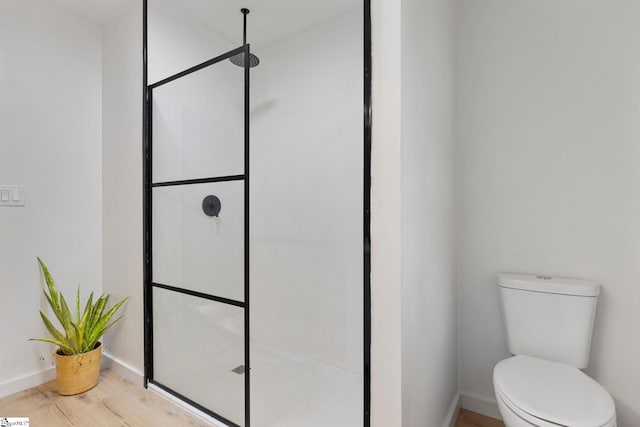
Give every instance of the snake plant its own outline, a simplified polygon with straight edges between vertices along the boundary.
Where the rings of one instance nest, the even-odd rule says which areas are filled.
[[[47,330],[51,334],[51,338],[42,338],[32,339],[54,344],[59,347],[58,353],[64,355],[72,355],[85,353],[94,349],[102,335],[116,323],[122,316],[109,323],[111,319],[127,298],[122,299],[111,308],[105,312],[110,295],[101,295],[94,303],[92,291],[81,313],[80,308],[80,288],[77,289],[75,303],[75,320],[64,297],[56,288],[54,280],[43,261],[38,257],[38,261],[43,273],[47,288],[43,288],[43,292],[52,310],[62,327],[63,331],[56,328],[48,317],[40,310],[40,315]]]

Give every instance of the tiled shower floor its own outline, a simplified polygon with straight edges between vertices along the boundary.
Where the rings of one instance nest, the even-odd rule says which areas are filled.
[[[356,427],[362,425],[363,413],[363,376],[348,371],[290,354],[282,353],[259,347],[254,350],[252,361],[252,425],[259,427]]]
[[[262,346],[254,345],[252,350],[251,387],[251,425],[257,427],[357,427],[362,425],[363,413],[363,376],[346,370],[331,366],[293,354],[275,351]],[[241,349],[228,349],[203,362],[207,369],[195,365],[182,372],[181,377],[171,376],[182,384],[163,383],[208,408],[232,421],[242,425],[244,409],[244,397],[243,375],[232,372],[241,358]],[[202,381],[203,372],[218,372],[214,380]]]

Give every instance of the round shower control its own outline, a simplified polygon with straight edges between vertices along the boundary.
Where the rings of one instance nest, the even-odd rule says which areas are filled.
[[[213,195],[207,195],[203,200],[202,205],[202,209],[204,213],[208,216],[213,216],[218,217],[221,210],[221,201],[217,196]]]

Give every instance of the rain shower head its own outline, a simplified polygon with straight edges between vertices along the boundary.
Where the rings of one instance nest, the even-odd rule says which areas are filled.
[[[245,64],[245,53],[241,53],[229,58],[230,61],[234,64],[240,67],[244,68]],[[252,68],[258,65],[260,62],[259,58],[253,54],[249,53],[249,67]]]
[[[240,53],[228,59],[233,63],[233,64],[245,68],[245,53]],[[247,19],[247,16],[250,12],[250,10],[246,8],[242,8],[241,11],[243,15],[243,45],[246,45]],[[249,64],[248,64],[250,68],[256,67],[260,62],[259,58],[255,55],[250,53],[249,56]]]

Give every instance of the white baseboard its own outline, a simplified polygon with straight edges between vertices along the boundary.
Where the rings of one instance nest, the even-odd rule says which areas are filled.
[[[443,427],[454,427],[460,410],[461,404],[461,398],[460,394],[456,393],[450,405]]]
[[[37,386],[55,379],[56,375],[54,366],[46,369],[29,374],[0,383],[0,398],[14,394],[29,388]]]
[[[16,378],[5,381],[0,384],[0,398],[5,397],[56,379],[55,366],[52,367]],[[102,367],[110,369],[117,373],[121,376],[139,385],[143,385],[143,373],[125,362],[103,351]]]
[[[461,397],[460,406],[465,409],[474,412],[494,418],[501,420],[503,419],[499,411],[497,403],[494,397],[488,398],[488,397],[462,392]]]
[[[104,369],[109,369],[126,379],[137,385],[142,386],[144,385],[144,373],[122,360],[108,353],[103,350],[102,367]]]

